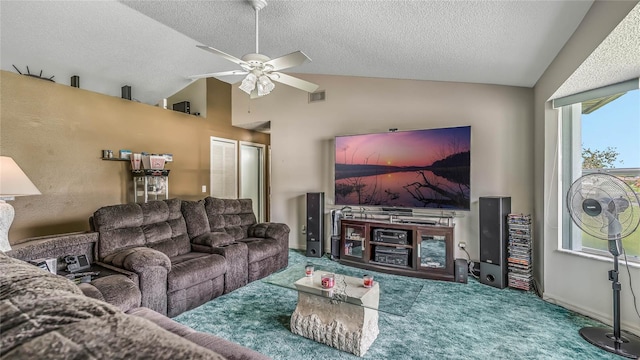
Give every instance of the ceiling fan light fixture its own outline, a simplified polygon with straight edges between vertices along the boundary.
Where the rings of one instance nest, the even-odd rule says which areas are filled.
[[[259,96],[263,96],[269,94],[275,87],[275,86],[271,80],[265,75],[261,75],[258,79],[257,87]]]
[[[249,73],[242,82],[239,88],[243,91],[250,95],[252,91],[253,91],[256,86],[256,84],[257,78],[255,74],[251,73]]]

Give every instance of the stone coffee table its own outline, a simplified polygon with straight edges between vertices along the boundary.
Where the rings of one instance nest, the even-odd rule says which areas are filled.
[[[312,277],[303,277],[293,283],[298,292],[298,302],[295,310],[291,318],[291,331],[296,334],[362,357],[377,337],[379,332],[378,325],[378,309],[380,289],[377,282],[370,288],[364,288],[362,279],[343,275],[335,274],[335,285],[331,290],[323,289],[321,285],[321,278],[325,271],[316,271]]]
[[[310,339],[359,356],[363,356],[378,336],[378,316],[380,312],[398,316],[406,316],[411,310],[413,304],[422,289],[422,281],[401,276],[379,273],[320,260],[315,265],[314,277],[309,278],[305,277],[305,263],[292,264],[288,267],[270,275],[262,280],[266,283],[296,291],[298,299],[297,306],[291,318],[290,326],[292,332]],[[321,276],[327,273],[335,273],[335,286],[330,290],[321,288]],[[362,278],[364,274],[374,275],[374,287],[364,288]]]

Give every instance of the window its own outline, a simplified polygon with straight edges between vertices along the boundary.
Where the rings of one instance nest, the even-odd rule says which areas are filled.
[[[571,250],[608,256],[607,242],[593,237],[585,233],[574,224],[566,208],[566,194],[572,183],[582,175],[602,171],[620,178],[632,188],[636,194],[640,194],[640,94],[638,78],[626,82],[554,100],[554,107],[561,106],[562,122],[561,126],[562,192],[563,225],[562,248]],[[629,261],[640,262],[640,226],[636,231],[622,241]]]

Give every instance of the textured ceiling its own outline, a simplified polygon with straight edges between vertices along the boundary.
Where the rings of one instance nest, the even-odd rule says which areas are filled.
[[[301,75],[305,73],[497,84],[532,87],[574,31],[591,5],[591,1],[281,1],[273,0],[260,13],[260,52],[273,58],[301,49],[314,61],[290,70]],[[0,63],[2,70],[13,71],[13,63],[23,72],[29,66],[32,73],[43,70],[43,76],[55,75],[56,82],[68,84],[70,75],[79,75],[82,88],[120,97],[120,86],[131,85],[134,99],[153,105],[189,84],[188,75],[238,69],[234,64],[195,47],[198,43],[208,45],[238,57],[255,51],[254,11],[250,4],[242,0],[229,1],[36,1],[1,1]],[[231,83],[238,81],[237,77],[219,78]]]
[[[613,84],[640,77],[640,2],[632,10],[609,35],[563,84],[551,98],[557,98]]]

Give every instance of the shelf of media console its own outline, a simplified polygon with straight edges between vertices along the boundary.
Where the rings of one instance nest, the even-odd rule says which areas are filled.
[[[412,270],[412,267],[408,266],[392,264],[384,263],[373,261],[369,261],[369,264],[376,265],[384,267],[388,267],[401,269],[408,270]]]
[[[370,241],[370,244],[373,245],[383,246],[397,248],[404,248],[413,249],[413,247],[412,245],[404,244],[388,243],[382,242]]]

